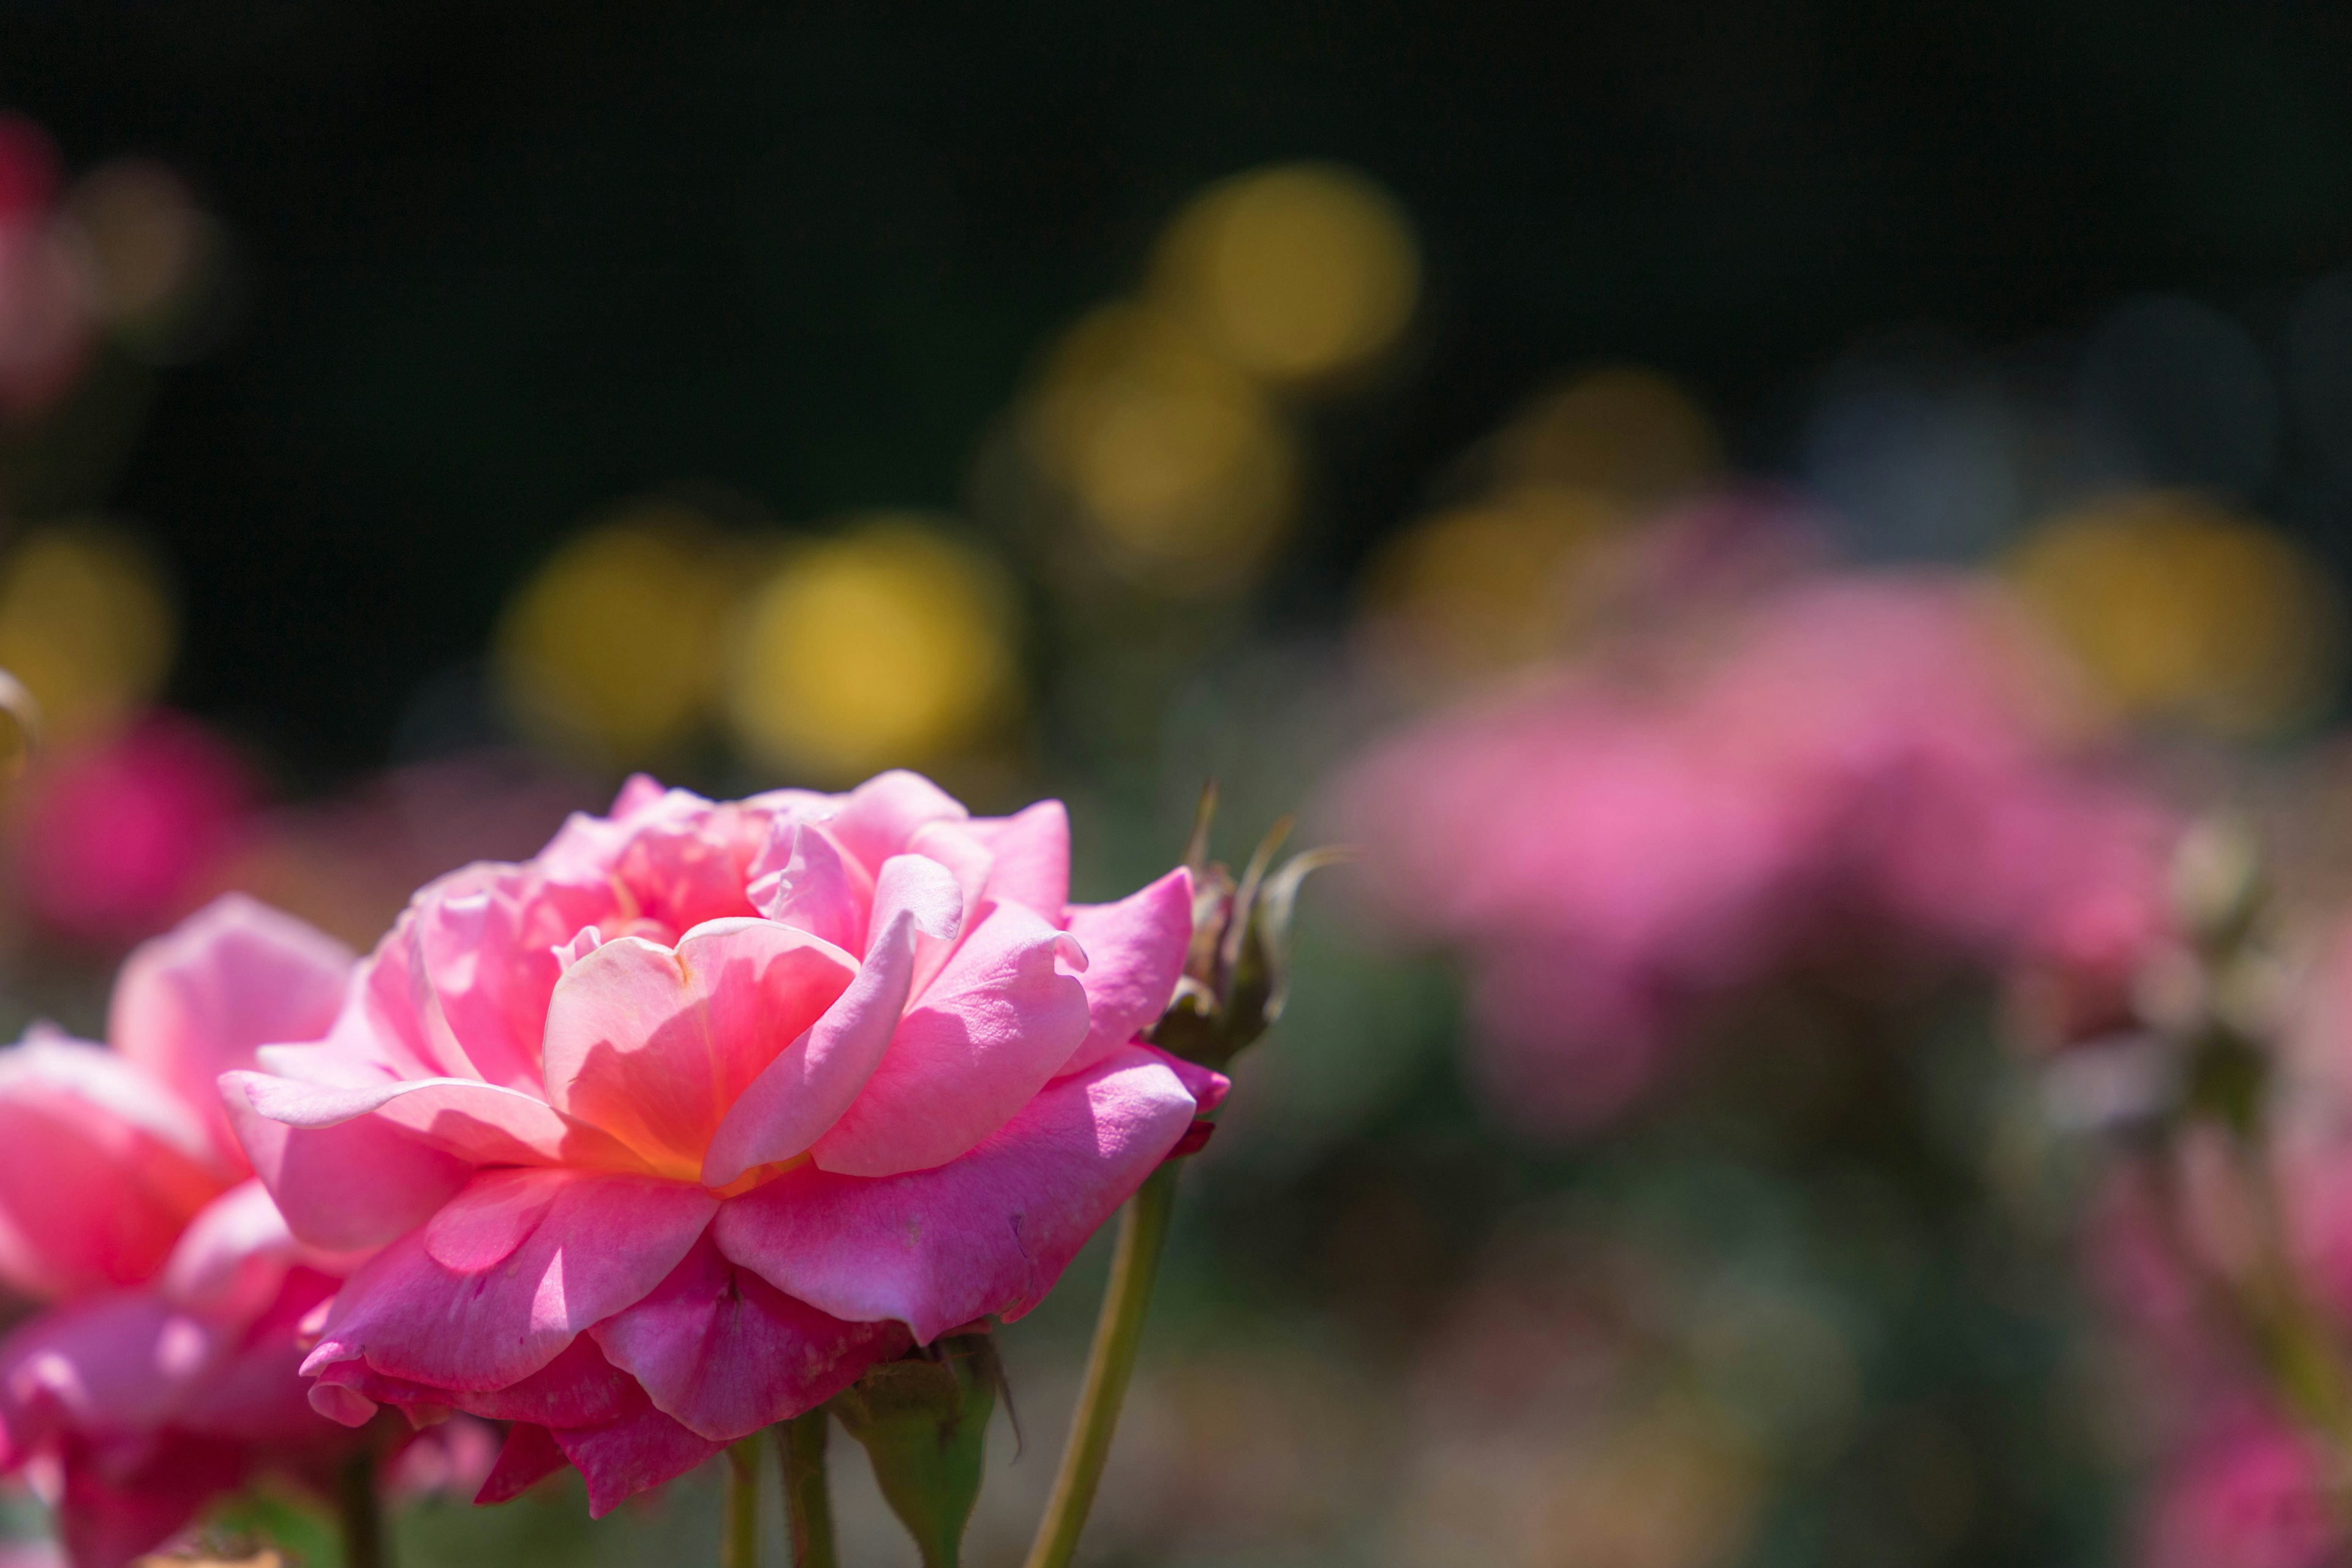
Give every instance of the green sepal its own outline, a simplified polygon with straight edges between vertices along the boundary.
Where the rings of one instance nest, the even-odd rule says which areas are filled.
[[[987,1430],[1003,1379],[992,1336],[978,1333],[944,1337],[924,1351],[875,1366],[830,1405],[834,1415],[867,1453],[885,1500],[916,1542],[925,1568],[957,1568],[963,1535],[982,1484]]]

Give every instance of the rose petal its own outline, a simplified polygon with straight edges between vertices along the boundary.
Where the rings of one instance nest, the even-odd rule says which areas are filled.
[[[548,1014],[546,1061],[550,1097],[558,1110],[606,1130],[663,1173],[695,1179],[713,1133],[749,1085],[834,1005],[859,973],[851,955],[804,931],[758,918],[714,921],[688,931],[674,951],[632,938],[610,942],[575,963],[557,983]]]
[[[553,1189],[524,1234],[496,1262],[473,1272],[452,1268],[435,1258],[425,1231],[404,1237],[362,1268],[339,1296],[306,1373],[353,1358],[392,1376],[457,1391],[501,1389],[548,1365],[582,1330],[641,1299],[667,1276],[707,1225],[717,1201],[698,1187],[626,1174],[567,1173],[486,1173],[457,1201],[479,1212],[501,1212],[520,1182],[546,1183]]]
[[[915,832],[929,821],[962,821],[969,816],[965,807],[927,779],[905,770],[892,770],[873,778],[834,801],[835,814],[825,825],[837,844],[877,875],[885,860],[906,850]]]
[[[845,1321],[903,1321],[920,1342],[992,1312],[1014,1319],[1041,1299],[1090,1234],[1135,1190],[1189,1128],[1196,1105],[1169,1068],[1148,1050],[1126,1047],[1087,1072],[1055,1080],[998,1132],[950,1165],[878,1179],[859,1179],[804,1165],[722,1205],[712,1231],[719,1250],[789,1295]]]
[[[418,1226],[465,1185],[472,1173],[469,1164],[371,1115],[320,1130],[299,1130],[262,1116],[250,1103],[249,1086],[264,1079],[258,1073],[228,1073],[223,1076],[222,1094],[236,1133],[259,1179],[266,1184],[292,1233],[311,1246],[338,1250],[377,1247]]]
[[[252,1067],[254,1050],[264,1044],[317,1039],[334,1023],[355,959],[349,948],[305,922],[236,893],[219,898],[170,932],[141,945],[126,959],[113,992],[108,1037],[121,1054],[148,1068],[202,1116],[226,1157],[241,1160],[215,1086],[221,1071]]]
[[[552,1436],[587,1483],[591,1518],[600,1518],[627,1497],[674,1479],[720,1452],[726,1446],[702,1437],[672,1418],[648,1405],[633,1417],[603,1427],[556,1430]]]
[[[142,1283],[159,1270],[187,1221],[226,1184],[228,1175],[202,1120],[162,1082],[110,1050],[74,1040],[37,1039],[0,1052],[0,1281],[37,1300]]]
[[[727,1261],[706,1235],[664,1282],[645,1299],[590,1331],[611,1361],[635,1377],[656,1407],[708,1439],[728,1443],[814,1407],[847,1387],[874,1362],[901,1353],[908,1346],[906,1331],[898,1323],[845,1322],[778,1291],[762,1279]]]
[[[1192,893],[1190,873],[1181,867],[1124,900],[1110,904],[1071,909],[1068,930],[1086,950],[1089,963],[1082,976],[1091,1020],[1086,1038],[1063,1067],[1063,1072],[1082,1071],[1156,1023],[1173,995],[1192,935]]]
[[[1088,1031],[1086,994],[1077,978],[1059,972],[1055,960],[1068,940],[1038,916],[1017,904],[991,907],[896,1031],[882,1060],[838,1122],[812,1147],[818,1166],[848,1175],[880,1176],[945,1164],[1002,1126],[1053,1076]]]
[[[510,1426],[495,1464],[474,1500],[477,1505],[490,1505],[512,1500],[541,1480],[564,1468],[569,1459],[548,1428],[519,1421]]]
[[[827,833],[814,821],[779,820],[760,859],[751,865],[747,893],[762,916],[807,931],[851,952],[863,951],[873,896],[873,878],[861,862],[846,859]]]
[[[565,1115],[532,1094],[467,1079],[421,1078],[344,1089],[260,1074],[235,1075],[253,1110],[265,1118],[301,1130],[332,1128],[367,1116],[407,1132],[426,1144],[475,1164],[559,1163],[621,1170],[644,1169],[643,1163],[608,1134]]]
[[[922,937],[951,938],[960,915],[959,894],[945,868],[920,856],[898,856],[887,862],[876,888],[871,941],[856,977],[803,1040],[796,1040],[750,1085],[726,1114],[709,1145],[700,1174],[705,1184],[722,1189],[756,1166],[798,1157],[835,1125],[869,1079],[902,1019],[911,992],[917,943]]]
[[[1059,800],[1043,800],[1006,818],[971,820],[965,829],[992,853],[993,864],[984,896],[994,902],[1019,902],[1050,921],[1057,920],[1067,904],[1070,869],[1070,831],[1066,809]]]

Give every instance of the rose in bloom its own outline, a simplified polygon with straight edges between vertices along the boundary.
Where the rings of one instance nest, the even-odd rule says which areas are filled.
[[[500,1500],[568,1460],[586,1476],[593,1510],[675,1476],[734,1440],[829,1399],[876,1362],[987,1317],[1015,1318],[1043,1297],[1079,1246],[1172,1149],[1224,1081],[1137,1042],[1172,994],[1192,929],[1190,878],[1181,868],[1117,904],[1069,908],[1067,820],[1058,802],[981,820],[924,779],[895,772],[838,797],[789,790],[722,804],[635,779],[604,819],[575,816],[532,861],[472,866],[423,889],[363,967],[324,1040],[263,1050],[263,1070],[222,1080],[242,1137],[296,1232],[324,1247],[383,1247],[338,1296],[306,1367],[319,1408],[354,1422],[385,1401],[421,1417],[453,1408],[515,1424],[482,1500]]]
[[[47,1307],[0,1342],[0,1469],[27,1468],[54,1502],[64,1543],[78,1568],[117,1568],[179,1530],[204,1502],[266,1462],[303,1468],[333,1459],[345,1434],[310,1410],[299,1375],[298,1322],[332,1294],[342,1262],[298,1245],[249,1167],[224,1113],[215,1082],[221,1070],[249,1066],[257,1044],[321,1031],[335,1016],[354,963],[349,950],[302,923],[246,899],[226,897],[131,954],[114,990],[109,1029],[114,1049],[41,1031],[0,1056],[0,1280]]]
[[[2076,1029],[2102,1024],[2136,961],[2164,933],[2168,815],[2084,764],[2080,720],[2054,697],[2067,683],[1986,585],[1957,574],[1842,573],[1799,577],[1682,632],[1666,652],[1643,638],[1537,685],[1462,705],[1387,739],[1342,778],[1339,808],[1391,923],[1404,934],[1460,948],[1473,962],[1472,1007],[1491,1050],[1484,1065],[1511,1112],[1540,1125],[1576,1126],[1612,1113],[1650,1082],[1698,1003],[1763,977],[1842,933],[1866,931],[1925,952],[2034,973]]]

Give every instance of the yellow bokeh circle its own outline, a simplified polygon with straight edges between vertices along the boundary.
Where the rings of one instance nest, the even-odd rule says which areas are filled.
[[[508,605],[495,640],[495,668],[510,706],[526,726],[552,742],[617,763],[654,759],[683,742],[706,721],[717,695],[723,655],[723,628],[734,591],[733,555],[698,513],[667,502],[633,504],[571,541],[543,565]]]
[[[50,528],[31,535],[0,563],[0,667],[23,683],[55,736],[66,741],[110,725],[157,694],[170,668],[178,635],[177,615],[161,571],[134,536],[104,522],[84,521]]]
[[[1135,304],[1102,307],[1072,328],[1048,362],[1030,405],[1027,426],[1036,462],[1069,496],[1117,569],[1153,586],[1181,593],[1221,587],[1247,576],[1266,561],[1287,528],[1297,506],[1300,461],[1294,439],[1279,414],[1254,384],[1171,318]]]
[[[1427,517],[1388,543],[1370,564],[1365,581],[1364,627],[1372,653],[1385,672],[1409,688],[1432,688],[1499,673],[1562,651],[1585,620],[1589,575],[1609,543],[1620,536],[1627,514],[1613,499],[1591,489],[1544,486],[1516,489]]]
[[[1612,366],[1586,372],[1535,399],[1494,439],[1492,453],[1494,478],[1502,484],[1576,487],[1611,495],[1635,508],[1656,508],[1705,485],[1724,465],[1720,441],[1709,416],[1684,389],[1665,375],[1639,366]]]
[[[1395,201],[1362,174],[1341,165],[1305,162],[1253,171],[1220,182],[1198,196],[1171,225],[1154,258],[1151,289],[1155,300],[1196,329],[1218,353],[1254,376],[1278,384],[1300,384],[1346,374],[1376,361],[1397,343],[1412,318],[1421,288],[1421,261],[1410,222]]]
[[[2113,497],[2061,517],[2034,532],[2009,559],[2009,575],[2021,599],[2062,638],[2112,704],[2129,716],[2178,721],[2225,736],[2248,737],[2276,732],[2314,718],[2334,696],[2340,675],[2344,628],[2340,596],[2320,564],[2278,531],[2196,492],[2156,490]]]
[[[733,641],[727,709],[738,739],[752,752],[799,777],[841,782],[891,765],[918,765],[948,757],[985,739],[1018,705],[1013,584],[996,563],[917,514],[884,513],[857,520],[838,538],[793,547],[746,603]]]

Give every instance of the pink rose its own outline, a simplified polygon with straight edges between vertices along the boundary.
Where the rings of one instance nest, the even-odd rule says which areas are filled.
[[[132,953],[114,991],[108,1048],[39,1031],[0,1058],[0,1283],[50,1306],[0,1341],[0,1469],[29,1468],[55,1503],[64,1541],[77,1568],[117,1568],[179,1530],[211,1494],[236,1486],[257,1462],[298,1463],[336,1451],[340,1432],[308,1408],[298,1376],[297,1322],[332,1293],[341,1263],[296,1244],[243,1155],[214,1089],[218,1072],[251,1063],[257,1044],[321,1029],[333,1019],[354,960],[346,948],[288,916],[232,895]]]
[[[1135,1041],[1171,999],[1192,930],[1190,878],[1181,868],[1116,905],[1067,907],[1068,832],[1058,802],[979,820],[926,780],[894,772],[838,797],[789,790],[722,804],[633,779],[606,819],[575,816],[531,862],[471,866],[423,889],[362,970],[324,1041],[262,1051],[263,1070],[223,1079],[241,1136],[298,1234],[328,1247],[388,1246],[338,1296],[306,1371],[319,1408],[355,1423],[383,1400],[420,1414],[452,1408],[516,1423],[482,1500],[506,1498],[568,1459],[585,1474],[595,1512],[845,1388],[869,1364],[989,1315],[1014,1319],[1041,1299],[1082,1243],[1171,1151],[1224,1081]]]
[[[2095,1031],[2122,1008],[2132,973],[2168,932],[2165,873],[2176,822],[2097,765],[2045,654],[1982,580],[1944,572],[1847,572],[1792,577],[1664,637],[1628,637],[1578,665],[1437,714],[1381,741],[1340,776],[1335,807],[1348,837],[1360,840],[1376,910],[1400,935],[1461,950],[1471,967],[1469,1006],[1485,1049],[1477,1064],[1503,1113],[1538,1131],[1572,1131],[1613,1115],[1648,1089],[1708,1005],[1867,934],[1881,952],[2035,976],[2070,1032]]]

